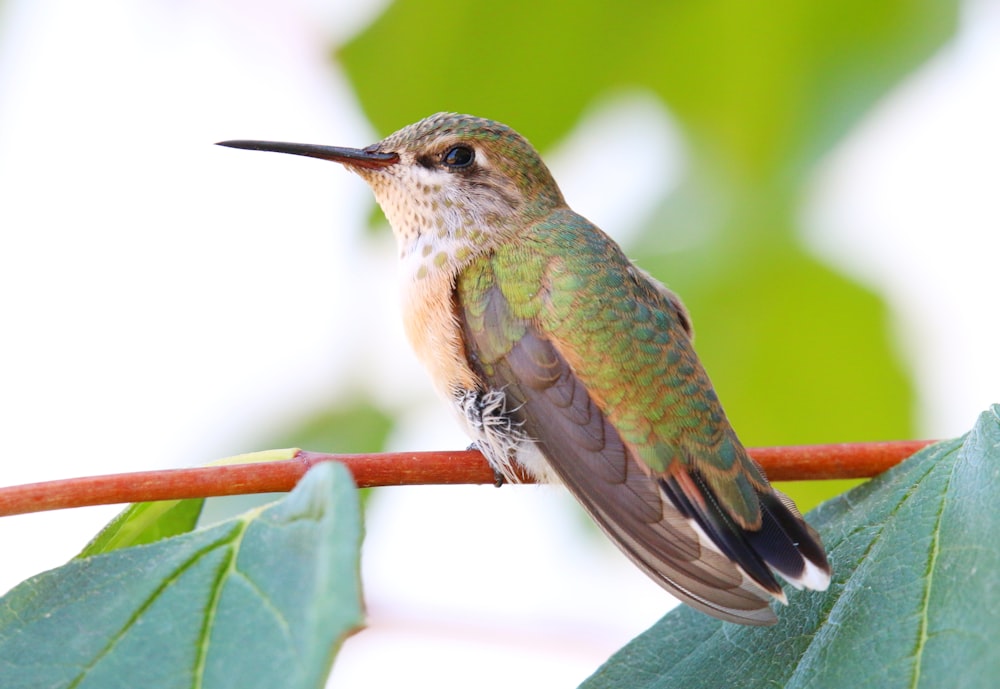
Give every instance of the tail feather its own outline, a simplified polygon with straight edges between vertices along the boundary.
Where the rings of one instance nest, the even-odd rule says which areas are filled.
[[[772,487],[770,493],[759,495],[764,518],[761,531],[748,535],[756,550],[761,553],[770,566],[794,587],[825,591],[829,584],[831,570],[818,533],[804,520],[792,501],[782,493]]]
[[[698,495],[690,496],[674,477],[660,479],[659,483],[665,495],[678,510],[698,526],[717,550],[737,564],[751,581],[779,599],[785,598],[774,574],[778,574],[796,588],[825,590],[829,582],[830,568],[817,533],[806,523],[788,498],[775,489],[758,493],[761,509],[761,527],[755,530],[741,527],[722,508],[711,489],[697,471],[688,471],[691,480],[683,483],[696,488]]]

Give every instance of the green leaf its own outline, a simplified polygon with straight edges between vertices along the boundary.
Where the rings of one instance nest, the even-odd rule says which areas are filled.
[[[343,639],[362,623],[358,563],[361,529],[356,490],[345,467],[331,462],[313,468],[286,499],[215,526],[153,543],[80,559],[25,581],[0,600],[0,675],[4,689],[144,687],[213,689],[219,687],[312,689],[323,686],[333,655]]]
[[[792,591],[775,628],[749,628],[721,622],[687,609],[677,609],[622,649],[581,686],[588,689],[611,688],[785,687],[794,688],[994,687],[1000,674],[1000,595],[1000,541],[994,537],[1000,530],[1000,405],[982,414],[975,428],[965,438],[933,445],[886,473],[813,511],[807,518],[819,530],[828,550],[835,577],[826,593]]]
[[[579,0],[571,6],[522,0],[508,3],[471,3],[458,0],[397,0],[371,25],[338,52],[368,116],[383,134],[440,110],[466,112],[505,121],[543,148],[564,136],[594,101],[622,89],[646,88],[660,95],[698,143],[697,155],[719,156],[735,176],[760,179],[822,155],[886,90],[936,49],[954,30],[956,0],[901,2],[897,0],[844,0],[835,4],[779,0],[767,3],[746,3],[739,0],[612,2],[608,0]],[[622,162],[614,157],[609,169]]]
[[[84,558],[122,548],[152,543],[169,537],[186,533],[195,528],[204,504],[204,499],[191,499],[130,504],[96,535],[77,557]]]

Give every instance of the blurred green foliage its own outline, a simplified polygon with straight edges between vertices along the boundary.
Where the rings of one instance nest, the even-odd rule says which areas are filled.
[[[392,428],[393,418],[361,393],[354,395],[351,402],[336,401],[302,421],[299,425],[286,429],[279,437],[268,440],[268,447],[297,447],[318,452],[341,453],[356,453],[377,452],[383,449],[386,439]]]
[[[693,313],[699,351],[740,434],[747,444],[787,444],[903,438],[912,436],[913,389],[888,342],[886,308],[879,298],[806,254],[798,237],[797,217],[816,164],[898,81],[933,53],[954,31],[957,9],[955,0],[744,3],[734,0],[617,3],[583,0],[571,6],[538,2],[468,3],[457,0],[398,0],[366,30],[337,52],[368,116],[383,134],[440,110],[453,110],[493,118],[514,126],[543,150],[566,136],[593,103],[624,91],[647,90],[657,94],[679,121],[691,159],[682,185],[672,192],[663,186],[660,207],[629,252],[641,265],[681,294]],[[795,486],[790,489],[805,509],[845,486],[828,484],[821,487]],[[610,151],[607,172],[618,175],[628,164],[627,151]],[[672,238],[693,235],[698,239],[679,248]]]

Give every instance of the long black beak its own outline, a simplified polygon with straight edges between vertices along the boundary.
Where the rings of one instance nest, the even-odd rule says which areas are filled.
[[[317,145],[279,142],[246,140],[219,141],[217,145],[241,149],[277,152],[329,160],[350,166],[377,169],[391,166],[399,161],[399,155],[395,153],[387,153],[370,150]]]

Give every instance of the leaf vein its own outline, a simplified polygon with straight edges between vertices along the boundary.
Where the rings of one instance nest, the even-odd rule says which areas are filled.
[[[839,609],[843,600],[843,591],[847,591],[851,578],[856,574],[856,570],[844,582],[842,592],[833,603],[817,621],[816,628],[820,632],[812,635],[807,645],[803,650],[800,656],[800,661],[784,686],[799,686],[795,682],[799,681],[799,677],[803,670],[808,664],[801,661],[823,641],[840,625],[836,619],[831,619]],[[878,544],[886,526],[911,498],[919,486],[939,465],[935,462],[929,464],[927,468],[912,484],[888,513],[873,533],[871,539],[858,559],[859,563],[867,561],[872,551]],[[840,540],[833,547],[840,544]]]
[[[256,583],[249,575],[235,567],[234,569],[234,575],[240,577],[260,599],[265,608],[271,613],[278,623],[284,635],[290,643],[290,647],[298,651],[297,647],[293,642],[292,626],[282,611],[274,604],[272,600]]]
[[[921,674],[923,653],[930,636],[928,632],[929,621],[928,612],[933,585],[935,571],[940,550],[940,530],[953,471],[948,476],[948,477],[941,495],[941,501],[936,515],[928,557],[926,576],[926,581],[920,605],[920,617],[916,647],[914,651],[915,665],[910,687],[918,687]]]
[[[122,626],[109,640],[105,647],[95,654],[92,660],[86,664],[67,686],[67,689],[76,689],[93,668],[110,653],[149,608],[154,604],[161,594],[176,582],[181,576],[198,562],[204,556],[229,542],[236,537],[236,533],[232,532],[213,542],[191,555],[188,559],[181,563],[169,577],[165,578],[159,586],[140,604],[129,618]]]
[[[225,586],[226,581],[235,569],[234,564],[237,558],[242,542],[250,523],[250,518],[243,518],[229,540],[232,546],[230,550],[226,561],[219,571],[206,608],[203,625],[200,631],[193,673],[193,689],[201,689],[204,681],[204,676],[210,644],[211,632],[216,616],[220,599]]]

